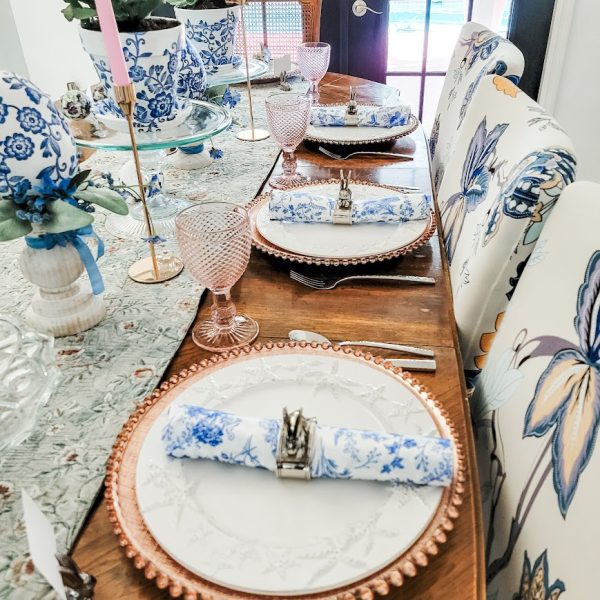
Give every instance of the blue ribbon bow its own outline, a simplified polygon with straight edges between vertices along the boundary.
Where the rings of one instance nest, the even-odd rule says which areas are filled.
[[[46,233],[36,237],[25,236],[26,243],[30,248],[37,249],[45,249],[49,250],[58,245],[62,247],[72,244],[78,253],[83,263],[90,280],[93,293],[95,295],[102,293],[105,289],[101,273],[97,265],[96,261],[104,255],[104,243],[94,231],[91,225],[74,230],[59,233]],[[82,238],[87,236],[91,236],[96,239],[98,245],[96,259]]]

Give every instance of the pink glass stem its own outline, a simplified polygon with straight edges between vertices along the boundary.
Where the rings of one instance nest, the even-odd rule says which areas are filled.
[[[296,175],[297,163],[296,158],[294,152],[287,152],[283,151],[283,160],[282,169],[284,175],[290,177]]]
[[[130,85],[129,75],[124,56],[111,0],[96,0],[96,8],[105,47],[113,79],[115,85],[122,86]]]
[[[235,305],[231,299],[230,288],[220,293],[213,292],[213,303],[211,307],[212,320],[221,328],[226,329],[232,328],[235,324],[236,309]]]
[[[312,81],[310,86],[309,93],[309,97],[311,101],[311,105],[315,105],[319,104],[320,97],[319,86],[319,81]]]

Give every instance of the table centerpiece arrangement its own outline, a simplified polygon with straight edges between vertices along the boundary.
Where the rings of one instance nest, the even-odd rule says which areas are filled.
[[[39,288],[25,314],[32,327],[60,336],[74,334],[94,326],[104,317],[105,309],[100,295],[104,289],[101,275],[95,260],[103,254],[103,243],[92,230],[94,204],[117,214],[128,214],[127,205],[119,193],[112,189],[102,176],[92,176],[90,171],[79,171],[75,144],[69,133],[68,126],[49,96],[28,80],[14,73],[0,72],[0,137],[3,141],[0,153],[0,242],[24,237],[26,245],[19,262],[25,277]],[[82,286],[77,280],[85,268],[90,278],[91,291]],[[97,257],[93,256],[84,239],[96,239]]]

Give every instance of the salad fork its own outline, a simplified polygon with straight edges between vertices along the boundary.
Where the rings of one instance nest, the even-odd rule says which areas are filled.
[[[355,275],[338,278],[319,278],[306,276],[293,270],[290,270],[290,278],[306,286],[314,289],[325,290],[333,289],[342,282],[353,280],[369,280],[392,281],[398,281],[411,283],[428,284],[435,284],[435,279],[430,277],[403,275]]]

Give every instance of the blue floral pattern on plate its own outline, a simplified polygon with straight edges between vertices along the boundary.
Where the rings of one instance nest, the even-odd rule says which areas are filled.
[[[0,196],[9,196],[25,197],[33,187],[40,184],[42,177],[57,184],[74,176],[77,170],[77,159],[76,150],[66,122],[54,105],[50,97],[25,78],[10,72],[1,72],[0,77]]]
[[[404,105],[396,105],[394,106],[383,106],[379,107],[361,106],[358,107],[358,119],[357,126],[364,127],[380,127],[389,128],[406,125],[409,120],[411,112],[410,106]],[[316,126],[324,126],[339,127],[346,126],[346,106],[319,106],[311,109],[311,125]]]
[[[448,485],[452,479],[454,459],[453,445],[450,439],[421,436],[405,436],[401,434],[317,426],[315,433],[315,450],[311,465],[311,473],[315,477],[371,480],[442,486]],[[276,447],[279,434],[279,421],[244,417],[191,405],[179,405],[171,409],[168,422],[163,430],[162,438],[166,453],[177,458],[201,458],[234,464],[261,468],[274,471]]]
[[[412,194],[397,194],[382,198],[358,200],[353,201],[352,212],[352,223],[394,223],[425,219],[429,216],[432,208],[431,195],[419,193]],[[316,223],[331,223],[336,202],[335,198],[315,194],[305,191],[298,191],[272,190],[269,205],[269,219],[289,222]]]

